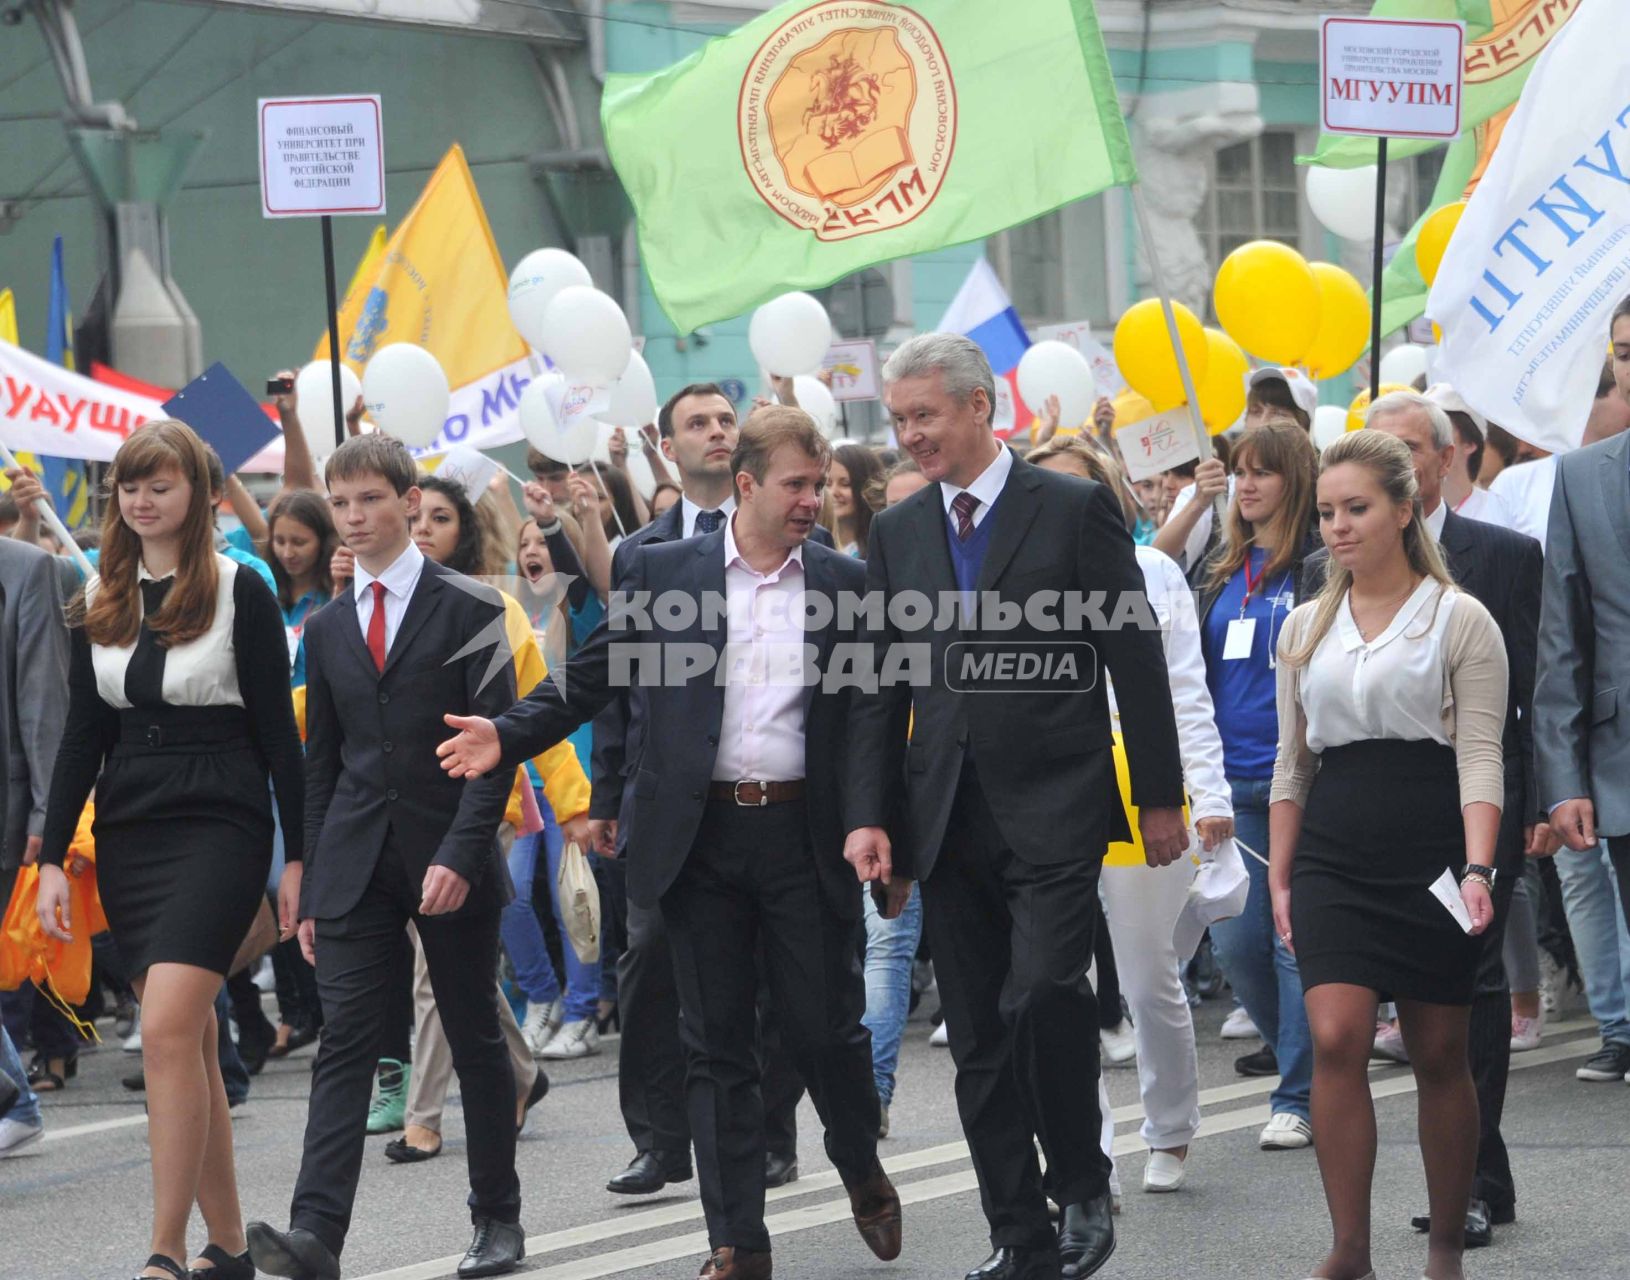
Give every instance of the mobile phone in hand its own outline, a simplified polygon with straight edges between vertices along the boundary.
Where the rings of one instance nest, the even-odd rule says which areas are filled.
[[[292,377],[285,378],[272,378],[267,380],[266,393],[268,397],[277,397],[293,393],[295,384]]]

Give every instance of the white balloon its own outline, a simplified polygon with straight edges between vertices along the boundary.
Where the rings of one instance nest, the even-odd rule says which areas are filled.
[[[365,367],[362,383],[364,403],[379,429],[411,448],[427,447],[436,439],[445,423],[450,403],[450,386],[440,363],[426,349],[410,343],[393,343],[379,350]]]
[[[1380,382],[1393,383],[1409,386],[1427,372],[1427,354],[1424,348],[1411,344],[1404,344],[1383,355],[1380,367]]]
[[[640,353],[634,350],[630,356],[627,366],[611,389],[609,407],[598,415],[600,420],[611,425],[634,429],[655,422],[659,406],[653,375]]]
[[[530,444],[551,459],[572,467],[580,466],[592,457],[598,440],[598,424],[585,415],[568,427],[562,429],[550,394],[559,395],[562,381],[558,375],[546,375],[529,383],[522,393],[518,405],[518,414],[523,434]]]
[[[581,261],[567,251],[556,248],[543,248],[526,255],[514,268],[508,283],[508,307],[514,327],[528,343],[539,350],[543,349],[543,323],[548,307],[560,290],[569,286],[592,286],[592,277]]]
[[[649,461],[641,450],[631,446],[628,457],[628,475],[636,490],[648,501],[654,494],[657,482]]]
[[[1319,166],[1309,166],[1306,193],[1310,208],[1322,225],[1341,238],[1353,241],[1370,241],[1374,237],[1377,166],[1372,165],[1354,169],[1336,169]]]
[[[333,409],[330,361],[315,361],[302,368],[296,377],[295,389],[301,426],[315,458],[325,458],[337,448],[336,424]],[[362,392],[361,382],[355,373],[343,361],[340,368],[341,380],[341,400],[344,411],[348,413]]]
[[[1017,372],[1020,396],[1033,413],[1038,412],[1049,395],[1057,395],[1060,401],[1060,422],[1064,424],[1081,424],[1090,417],[1097,397],[1096,381],[1090,364],[1077,348],[1061,341],[1045,340],[1029,347],[1021,358]]]
[[[794,394],[801,409],[812,417],[822,432],[829,437],[835,433],[839,417],[837,403],[829,388],[815,376],[796,376],[793,381]]]
[[[1321,405],[1315,411],[1311,431],[1311,440],[1316,448],[1322,450],[1347,432],[1348,409],[1334,405]]]
[[[773,374],[781,376],[813,375],[821,370],[833,339],[832,325],[823,304],[807,293],[792,291],[758,307],[750,318],[749,346],[760,365]]]
[[[544,318],[541,349],[571,383],[606,387],[615,382],[628,366],[632,350],[632,332],[622,309],[610,296],[589,286],[573,285],[561,289],[551,301]]]

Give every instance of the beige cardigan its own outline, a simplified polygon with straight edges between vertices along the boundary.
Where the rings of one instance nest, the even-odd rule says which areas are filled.
[[[1508,672],[1505,648],[1500,629],[1484,606],[1471,595],[1460,592],[1445,631],[1445,661],[1441,722],[1456,754],[1462,806],[1481,801],[1503,808],[1504,791],[1503,733],[1508,699]],[[1318,757],[1307,746],[1307,726],[1299,689],[1304,668],[1291,666],[1283,656],[1297,649],[1317,607],[1316,600],[1293,609],[1281,631],[1276,683],[1279,738],[1270,801],[1290,800],[1303,808],[1318,767]]]

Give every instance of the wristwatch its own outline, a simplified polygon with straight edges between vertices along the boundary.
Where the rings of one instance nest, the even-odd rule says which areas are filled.
[[[1467,878],[1476,878],[1482,880],[1487,888],[1492,890],[1496,879],[1497,871],[1491,866],[1484,866],[1480,864],[1468,863],[1463,869],[1461,875],[1462,884]]]

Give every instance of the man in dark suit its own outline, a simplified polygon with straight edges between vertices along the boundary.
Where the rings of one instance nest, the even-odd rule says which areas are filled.
[[[525,1255],[515,1152],[514,1084],[497,1012],[498,924],[510,887],[496,841],[514,770],[462,785],[438,769],[434,754],[443,710],[495,715],[514,704],[514,675],[498,593],[427,560],[409,538],[409,522],[419,503],[415,464],[400,442],[378,433],[350,439],[329,458],[325,474],[337,527],[357,558],[354,586],[310,618],[304,632],[307,662],[307,810],[303,857],[292,832],[278,900],[285,937],[297,919],[301,946],[315,970],[327,1022],[313,1075],[302,1164],[286,1233],[259,1222],[247,1228],[252,1259],[260,1271],[301,1280],[334,1280],[350,1219],[364,1147],[366,1117],[385,1009],[379,997],[407,922],[416,925],[459,1078],[467,1126],[474,1240],[458,1269],[459,1276],[503,1275]]]
[[[679,996],[665,930],[659,910],[629,903],[625,946],[618,962],[618,995],[622,1040],[619,1062],[619,1099],[625,1125],[636,1149],[633,1161],[606,1184],[616,1194],[645,1195],[693,1176],[690,1155],[691,1135],[684,1104],[684,1058],[679,1036]],[[678,470],[683,496],[669,510],[619,543],[612,560],[612,582],[621,582],[630,569],[637,547],[714,533],[736,510],[729,460],[740,435],[734,406],[716,384],[693,384],[680,389],[660,409],[657,421],[661,453]],[[608,858],[621,858],[629,840],[632,797],[623,783],[637,764],[644,733],[643,711],[620,689],[594,721],[590,830],[596,849]],[[767,1140],[766,1186],[773,1188],[797,1179],[796,1108],[804,1089],[768,1009],[763,1039],[763,1089]],[[810,540],[830,546],[830,536],[818,526]]]
[[[1109,842],[1131,838],[1117,784],[1101,659],[1113,674],[1146,854],[1154,865],[1168,865],[1186,848],[1183,781],[1163,650],[1118,501],[1098,484],[1030,466],[997,442],[990,427],[995,378],[979,346],[953,334],[912,338],[891,357],[885,371],[886,397],[900,444],[933,483],[875,518],[869,540],[867,588],[888,603],[885,617],[869,619],[879,669],[927,646],[928,678],[889,682],[855,703],[850,748],[850,828],[845,854],[864,881],[922,880],[925,916],[957,1075],[956,1091],[995,1251],[969,1280],[1072,1280],[1095,1273],[1113,1250],[1108,1161],[1099,1148],[1097,1008],[1089,981],[1100,866]],[[1046,1192],[1062,1207],[1060,1231],[1053,1235],[1034,1146],[1039,1137],[1047,1160]],[[902,826],[884,833],[904,778]]]
[[[837,603],[862,592],[864,574],[855,560],[811,543],[831,450],[807,413],[777,406],[760,412],[742,430],[732,461],[738,506],[725,526],[700,538],[641,546],[614,596],[608,620],[564,667],[495,725],[490,719],[448,715],[459,734],[438,749],[454,777],[501,771],[561,738],[627,687],[643,739],[630,776],[628,887],[631,902],[660,911],[674,959],[689,1066],[686,1092],[712,1252],[701,1273],[708,1280],[763,1280],[771,1275],[770,1241],[764,1223],[764,1123],[755,1038],[761,964],[789,1047],[826,1128],[826,1147],[849,1193],[856,1225],[876,1256],[892,1260],[900,1249],[900,1205],[876,1155],[879,1106],[872,1074],[857,939],[859,904],[843,858],[843,770],[849,696],[847,684],[806,678],[851,655],[856,635],[853,610],[806,608],[802,601]]]
[[[1404,391],[1380,398],[1370,410],[1365,425],[1399,438],[1411,451],[1427,528],[1435,535],[1455,582],[1485,606],[1498,624],[1506,645],[1509,685],[1504,741],[1505,796],[1496,848],[1496,882],[1493,889],[1494,921],[1484,936],[1468,1037],[1468,1052],[1479,1104],[1480,1129],[1476,1179],[1467,1213],[1466,1246],[1479,1247],[1493,1243],[1492,1226],[1515,1221],[1515,1187],[1507,1151],[1500,1129],[1510,1064],[1510,992],[1503,962],[1503,938],[1513,891],[1523,871],[1525,854],[1554,853],[1557,845],[1537,799],[1531,718],[1544,555],[1537,540],[1510,529],[1459,515],[1443,500],[1443,486],[1455,457],[1455,424],[1444,404],[1463,403],[1446,387],[1434,387],[1427,397]],[[1311,595],[1324,581],[1329,554],[1321,549],[1308,558],[1304,571],[1304,595]],[[1411,1220],[1418,1231],[1430,1229],[1429,1215]]]

